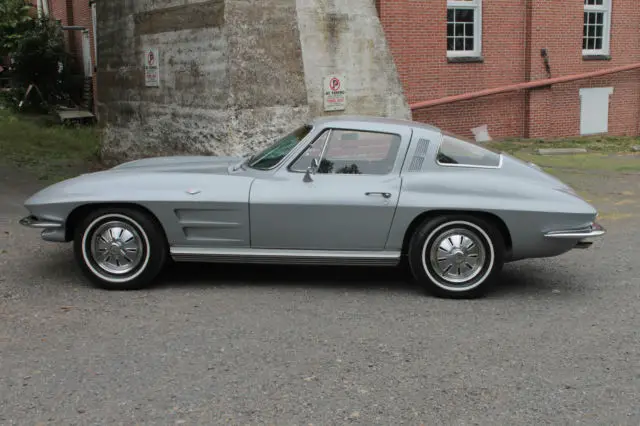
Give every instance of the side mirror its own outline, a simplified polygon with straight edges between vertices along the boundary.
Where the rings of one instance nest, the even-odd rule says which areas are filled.
[[[317,159],[313,158],[310,165],[307,169],[304,176],[303,181],[306,182],[312,182],[313,180],[311,176],[311,175],[315,173],[319,166],[319,163]]]

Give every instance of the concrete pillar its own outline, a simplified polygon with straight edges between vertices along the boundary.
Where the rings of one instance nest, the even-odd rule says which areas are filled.
[[[411,119],[411,114],[405,98],[399,76],[379,19],[375,3],[370,0],[297,0],[297,13],[309,107],[312,115],[329,115],[324,112],[323,83],[325,76],[331,74],[346,76],[347,102],[346,110],[338,113],[377,115],[398,118]]]
[[[153,155],[192,154],[236,155],[257,150],[313,116],[324,115],[322,83],[326,73],[339,73],[346,76],[347,108],[338,114],[366,114],[410,118],[410,112],[372,0],[192,0],[178,2],[174,0],[113,0],[108,2],[97,2],[98,62],[98,112],[104,128],[103,153],[106,158],[119,161]],[[150,48],[158,48],[161,81],[158,87],[147,87],[145,83],[144,58]]]

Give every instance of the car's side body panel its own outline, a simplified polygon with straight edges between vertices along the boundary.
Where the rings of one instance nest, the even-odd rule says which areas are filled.
[[[403,189],[387,246],[388,250],[402,249],[407,229],[416,218],[428,212],[470,212],[487,213],[501,220],[509,231],[512,247],[508,260],[559,255],[573,248],[577,241],[544,238],[545,233],[553,230],[580,229],[587,227],[595,220],[596,210],[579,197],[559,190],[571,191],[568,187],[558,180],[508,156],[503,156],[499,167],[448,166],[437,164],[436,155],[443,138],[439,133],[422,130],[415,132],[403,171]]]
[[[251,247],[259,249],[344,250],[384,250],[401,191],[400,171],[411,140],[412,127],[375,123],[340,123],[321,127],[307,141],[307,145],[311,143],[326,129],[337,130],[341,129],[394,134],[400,137],[398,152],[391,171],[385,175],[347,174],[313,174],[310,181],[305,181],[303,172],[294,171],[291,167],[298,157],[293,155],[271,176],[257,178],[252,187],[250,197]]]
[[[79,180],[70,180],[54,186],[29,200],[27,205],[33,214],[39,217],[65,222],[70,213],[77,207],[92,204],[130,203],[141,206],[151,211],[162,224],[170,245],[207,247],[250,247],[248,199],[249,191],[253,177],[231,176],[225,174],[213,175],[202,173],[166,173],[162,172],[142,173],[129,172],[124,170],[117,172],[106,172],[108,179],[103,178],[103,174],[98,173]]]

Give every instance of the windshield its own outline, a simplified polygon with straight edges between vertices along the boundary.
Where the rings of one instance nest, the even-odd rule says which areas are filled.
[[[267,148],[250,158],[247,164],[249,167],[260,170],[267,170],[275,166],[303,139],[308,135],[312,128],[310,125],[304,125],[279,140]]]

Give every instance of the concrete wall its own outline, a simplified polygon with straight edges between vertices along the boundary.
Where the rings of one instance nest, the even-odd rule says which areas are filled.
[[[369,0],[297,0],[298,19],[300,30],[306,84],[310,109],[313,115],[324,115],[323,106],[324,101],[322,88],[324,76],[333,73],[345,76],[348,93],[346,111],[339,113],[377,115],[399,118],[410,119],[411,115],[404,95],[401,82],[373,1]]]
[[[348,113],[367,113],[408,117],[409,112],[371,0],[362,0],[362,7],[344,6],[337,8],[331,0],[112,0],[98,3],[98,113],[104,126],[103,151],[106,159],[126,160],[143,156],[186,153],[239,154],[258,149],[314,115],[322,114],[322,73],[334,70],[347,75],[350,92]],[[150,47],[159,47],[161,79],[160,88],[145,88],[143,66],[143,52]],[[338,14],[340,23],[336,28],[318,26],[312,20],[319,18],[322,23],[326,14]]]

